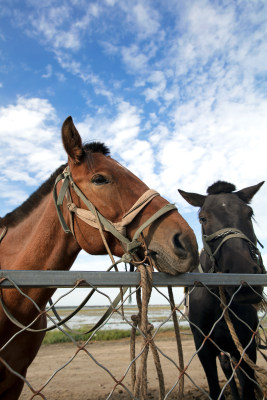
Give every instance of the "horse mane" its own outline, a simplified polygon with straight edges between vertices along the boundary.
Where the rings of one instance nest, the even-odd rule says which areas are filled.
[[[59,167],[35,192],[30,195],[30,197],[14,210],[7,214],[2,218],[0,216],[0,227],[7,226],[15,226],[30,214],[32,210],[38,206],[41,202],[43,198],[51,192],[55,182],[57,176],[63,171],[67,164],[64,164]],[[90,153],[101,153],[107,156],[110,154],[109,148],[103,143],[97,142],[92,142],[84,145],[83,148],[84,153],[87,158],[90,158]]]
[[[207,192],[208,195],[213,195],[223,193],[231,193],[235,191],[236,189],[235,185],[232,184],[224,181],[218,181],[208,187]]]

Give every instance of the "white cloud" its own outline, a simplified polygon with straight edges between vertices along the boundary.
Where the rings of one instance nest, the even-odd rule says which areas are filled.
[[[61,82],[65,82],[66,80],[66,78],[64,74],[62,73],[57,73],[54,75],[56,75],[60,83]]]
[[[148,55],[141,52],[139,47],[135,44],[130,45],[132,46],[126,47],[124,46],[121,51],[123,61],[126,65],[129,71],[132,72],[138,73],[142,72],[147,71],[149,58]]]
[[[53,71],[51,63],[50,65],[49,63],[46,67],[46,73],[41,76],[44,78],[50,78],[52,75],[52,71]]]
[[[166,87],[166,80],[165,76],[163,72],[158,70],[154,70],[147,79],[147,82],[153,84],[152,88],[149,87],[144,90],[144,94],[147,101],[148,101],[152,100],[156,102],[159,101],[159,97],[164,96]]]
[[[208,1],[204,0],[205,1],[195,2],[193,6],[189,7],[188,20],[190,34],[192,41],[196,45],[194,48],[195,54],[195,58],[201,58],[208,59],[216,51],[230,45],[230,36],[232,42],[233,38],[232,34],[234,23],[234,12],[232,7],[216,7],[216,5]]]
[[[86,10],[82,10],[82,13],[79,18],[73,18],[74,10],[65,2],[63,5],[51,7],[42,7],[41,10],[35,9],[33,14],[29,18],[34,30],[31,32],[29,28],[28,31],[29,35],[35,34],[35,35],[39,36],[54,49],[64,49],[77,51],[80,47],[82,38],[85,32],[89,27],[92,17],[98,17],[99,13],[99,9],[96,4],[92,4],[87,7]]]
[[[73,60],[71,56],[64,52],[60,51],[56,51],[55,53],[58,62],[62,68],[74,75],[80,78],[84,82],[92,85],[96,94],[101,95],[105,97],[112,103],[114,97],[112,91],[108,90],[106,86],[102,80],[101,80],[97,74],[94,74],[88,66],[85,68],[80,62]],[[64,75],[58,75],[59,79],[64,80]]]
[[[119,51],[119,47],[113,44],[112,42],[100,40],[99,42],[103,48],[106,54],[111,55],[116,55]]]
[[[1,218],[5,213],[5,208],[4,204],[5,202],[9,205],[6,209],[6,211],[11,211],[11,208],[15,208],[16,207],[28,198],[28,193],[22,189],[20,188],[12,187],[12,185],[7,185],[7,184],[0,181],[1,199]]]
[[[115,119],[110,128],[110,132],[115,135],[119,135],[118,139],[124,139],[124,135],[126,135],[125,140],[131,139],[137,137],[139,132],[140,116],[138,110],[133,106],[126,102],[123,102],[118,105],[118,113]]]
[[[89,115],[85,118],[84,122],[77,124],[78,129],[86,141],[87,140],[94,140],[96,139],[104,141],[111,147],[113,153],[116,152],[119,154],[121,150],[128,146],[130,141],[137,139],[140,132],[141,117],[139,112],[136,107],[131,105],[128,102],[123,101],[116,103],[116,108],[110,117],[107,116],[105,109],[93,117]]]
[[[2,167],[1,171],[2,181],[8,184],[13,181],[20,182],[20,185],[37,186],[43,182],[54,169],[60,165],[64,159],[64,150],[58,151],[58,144],[61,140],[58,126],[58,122],[54,109],[46,99],[32,98],[27,99],[20,97],[14,105],[13,104],[0,108],[0,122],[1,128],[0,143],[0,147],[5,150],[6,154],[5,158],[1,160],[0,164]],[[10,200],[10,204],[12,204],[11,193],[15,190],[15,186],[8,191]],[[17,197],[18,202],[21,196]]]
[[[118,0],[105,0],[106,3],[110,6],[114,6],[117,1]]]
[[[116,6],[115,10],[120,12],[122,16],[121,23],[125,24],[125,30],[132,32],[138,41],[147,39],[151,37],[155,38],[155,36],[159,37],[163,36],[160,27],[160,14],[156,7],[152,7],[154,6],[149,1],[143,0],[136,1],[134,4],[131,0],[117,1],[115,5]]]
[[[205,193],[208,186],[217,180],[226,180],[237,185],[238,189],[258,183],[266,178],[266,163],[265,150],[267,146],[266,128],[267,124],[267,102],[262,99],[252,105],[250,102],[241,104],[228,101],[219,101],[214,109],[207,104],[191,102],[185,105],[178,107],[174,113],[176,124],[175,134],[170,140],[170,136],[162,141],[160,147],[159,160],[161,167],[160,179],[166,193],[171,192],[171,197],[174,197],[178,187],[184,190],[196,192]],[[267,238],[267,219],[263,210],[267,191],[267,187],[263,187],[255,198],[255,212],[261,227],[261,238]],[[179,203],[184,204],[180,196]]]
[[[130,23],[134,22],[137,24],[137,28],[138,32],[141,37],[145,37],[150,36],[156,34],[160,27],[159,21],[159,16],[157,11],[153,8],[149,7],[148,4],[143,3],[139,2],[129,10],[128,8],[128,18]]]
[[[84,140],[98,140],[103,141],[111,148],[111,156],[118,160],[140,178],[148,185],[156,189],[158,188],[158,179],[154,170],[155,166],[155,156],[153,148],[149,141],[140,138],[142,120],[141,115],[138,109],[127,102],[123,101],[117,104],[116,111],[110,119],[105,115],[105,111],[94,118],[88,115],[84,121],[77,124],[77,128]]]
[[[56,118],[54,109],[46,99],[32,98],[27,99],[22,97],[19,97],[16,104],[0,108],[1,127],[4,134],[1,135],[1,140],[11,141],[15,138],[20,138],[27,139],[32,138],[33,134],[37,135],[39,141],[47,141],[47,136],[53,134],[49,129],[45,135],[43,129],[48,121],[55,121]],[[40,129],[36,132],[34,131],[37,125]],[[8,136],[12,132],[12,137]]]

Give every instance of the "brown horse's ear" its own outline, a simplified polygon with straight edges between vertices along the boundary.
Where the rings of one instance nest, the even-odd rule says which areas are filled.
[[[235,192],[236,195],[245,202],[248,203],[252,200],[253,197],[258,191],[264,183],[264,181],[263,181],[259,183],[259,184],[245,188],[237,192]]]
[[[179,189],[178,190],[178,191],[180,194],[190,205],[198,207],[202,207],[207,196],[202,195],[195,193],[191,193],[183,191]]]
[[[62,126],[62,141],[65,149],[69,157],[73,162],[74,164],[78,164],[81,162],[82,154],[83,156],[82,141],[80,135],[76,128],[74,124],[71,116],[69,116],[64,122]]]

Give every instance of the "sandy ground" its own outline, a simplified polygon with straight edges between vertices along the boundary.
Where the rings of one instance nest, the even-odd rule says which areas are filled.
[[[28,370],[27,378],[34,389],[40,389],[53,374],[57,370],[71,360],[69,364],[59,371],[42,391],[46,399],[53,400],[103,400],[108,398],[124,400],[132,398],[123,387],[118,386],[109,398],[115,384],[115,379],[119,380],[126,374],[123,383],[131,391],[129,364],[130,362],[129,339],[124,339],[119,341],[99,342],[93,342],[86,346],[88,353],[81,351],[72,359],[76,355],[77,348],[73,343],[42,346],[35,360]],[[185,365],[189,364],[187,373],[198,386],[207,389],[206,380],[197,356],[193,357],[195,351],[193,340],[186,336],[183,340],[183,348]],[[166,388],[166,393],[175,385],[178,376],[177,369],[173,363],[165,357],[160,355]],[[167,336],[157,338],[156,344],[164,354],[176,362],[178,358],[176,344],[172,333]],[[148,399],[158,399],[158,382],[152,356],[150,353],[148,361]],[[185,376],[185,399],[203,399],[208,397],[202,395],[189,379]],[[32,393],[26,384],[19,400],[31,399]],[[177,388],[168,395],[168,399],[177,399]],[[266,367],[265,361],[259,358],[258,364]],[[140,352],[140,343],[137,343],[136,350]],[[96,362],[107,368],[101,368]],[[42,398],[36,395],[35,399]],[[220,381],[224,376],[220,375]]]

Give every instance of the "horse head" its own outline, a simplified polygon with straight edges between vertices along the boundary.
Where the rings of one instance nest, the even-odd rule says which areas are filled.
[[[252,225],[253,211],[249,203],[260,188],[264,182],[236,191],[235,185],[225,182],[219,181],[207,188],[207,195],[203,195],[195,193],[190,193],[179,190],[179,192],[186,201],[193,206],[200,207],[199,214],[199,220],[202,226],[202,237],[204,250],[201,254],[200,259],[204,272],[238,273],[241,274],[254,274],[265,273],[265,271],[260,253],[257,247],[257,239]],[[262,288],[256,287],[252,290],[247,287],[242,287],[235,296],[234,300],[240,303],[256,303],[261,302]],[[231,296],[235,292],[236,288],[227,287],[226,292]]]
[[[62,125],[62,141],[68,156],[68,166],[62,174],[63,184],[62,183],[63,193],[60,194],[58,186],[56,197],[59,215],[65,227],[72,226],[71,230],[74,235],[79,246],[90,254],[106,254],[107,250],[103,243],[103,237],[113,255],[120,257],[132,247],[142,260],[148,252],[158,270],[172,274],[192,270],[198,262],[197,245],[194,233],[172,204],[168,206],[168,202],[154,191],[148,190],[147,186],[132,173],[109,156],[109,149],[103,144],[94,142],[85,146],[70,116]],[[144,243],[140,244],[142,240],[143,236]]]

